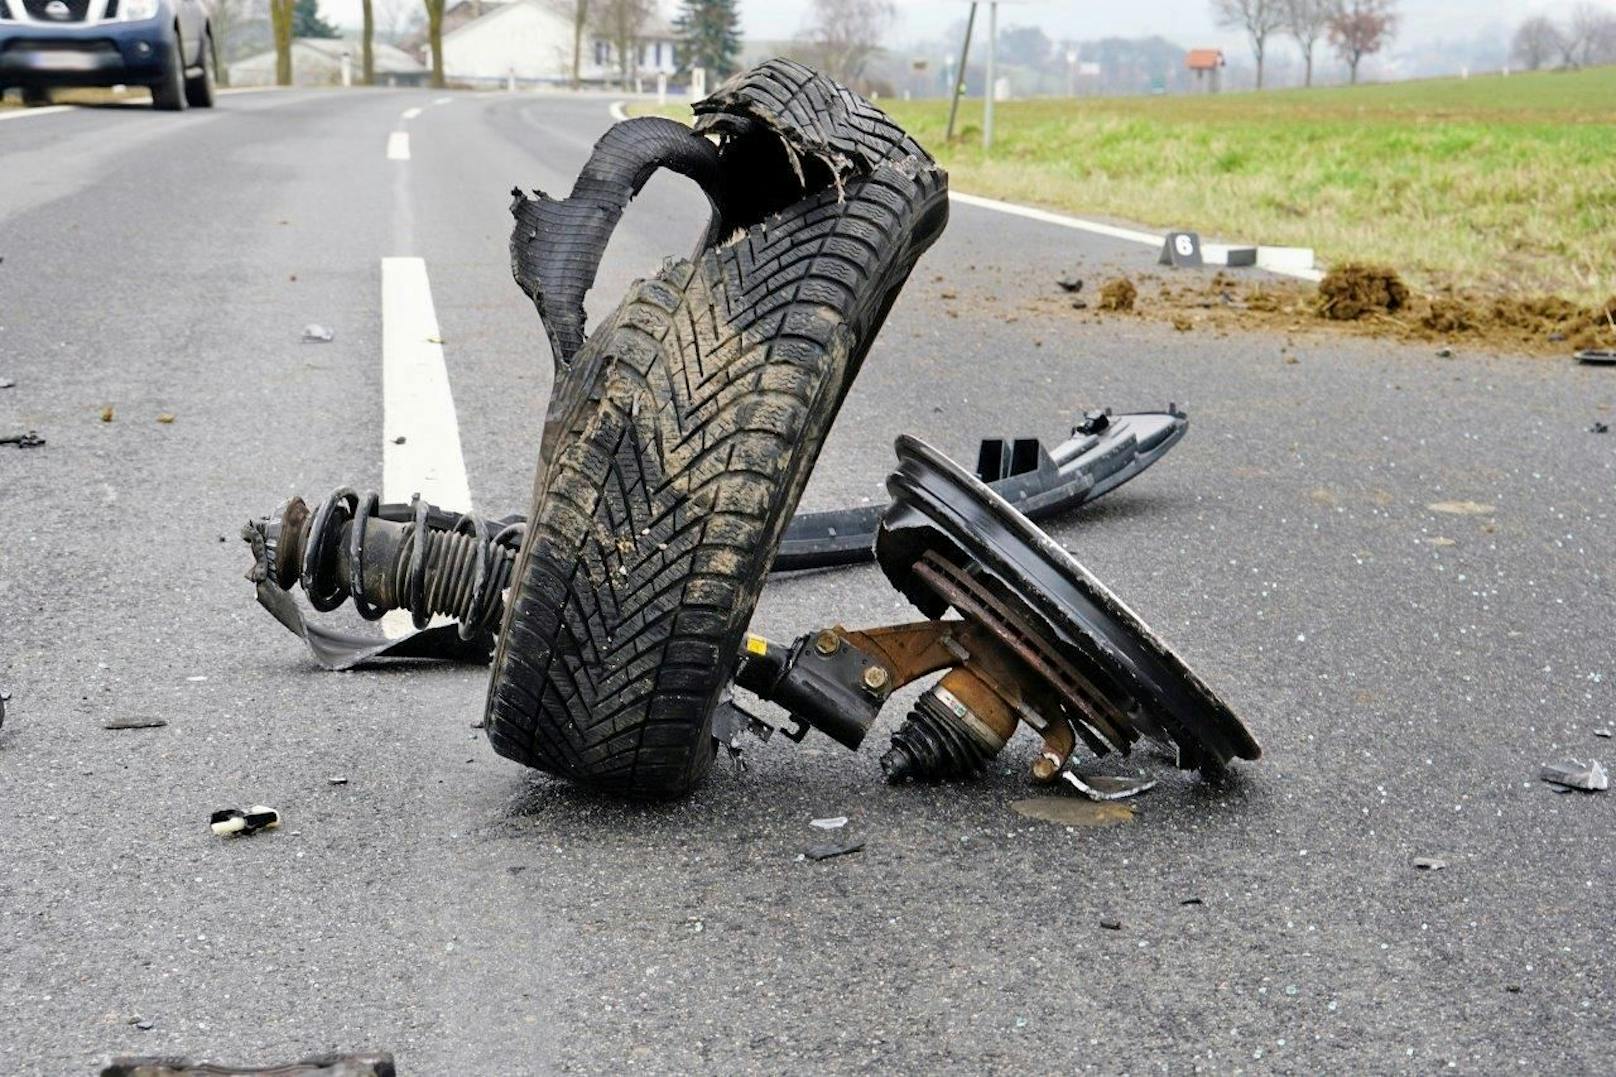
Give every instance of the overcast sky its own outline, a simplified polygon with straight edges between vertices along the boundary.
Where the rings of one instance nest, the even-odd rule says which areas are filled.
[[[1219,45],[1232,49],[1242,45],[1240,36],[1213,28],[1209,0],[1022,0],[1002,0],[999,10],[1000,26],[1039,24],[1051,38],[1088,40],[1106,36],[1145,36],[1159,34],[1182,46]],[[1574,6],[1573,0],[1399,0],[1403,19],[1398,43],[1405,47],[1436,39],[1471,39],[1494,28],[1505,33],[1528,15],[1539,13],[1562,14]],[[893,46],[940,36],[967,12],[967,0],[895,0],[900,17],[887,42]],[[745,33],[752,38],[779,39],[796,36],[807,22],[812,0],[739,0]],[[359,0],[320,0],[320,8],[333,20],[349,26],[359,23]],[[378,9],[404,8],[411,0],[379,0]],[[678,10],[678,0],[661,0],[661,6],[670,16]]]
[[[1037,24],[1052,38],[1092,39],[1107,36],[1145,36],[1160,34],[1181,45],[1237,45],[1242,38],[1214,28],[1209,0],[1129,0],[1125,3],[1097,0],[1006,0],[999,5],[999,26]],[[1531,13],[1563,13],[1574,6],[1572,0],[1400,0],[1402,43],[1448,37],[1468,39],[1491,24],[1512,27]],[[900,23],[891,36],[893,43],[935,37],[964,16],[969,4],[963,0],[896,0]],[[747,35],[762,38],[790,37],[805,23],[811,0],[739,0]]]

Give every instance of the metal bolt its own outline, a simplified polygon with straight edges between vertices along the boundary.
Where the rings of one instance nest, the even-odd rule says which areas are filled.
[[[862,677],[862,681],[865,688],[873,692],[879,692],[887,685],[889,678],[887,670],[879,665],[874,665],[865,669]]]
[[[1048,755],[1041,755],[1032,762],[1031,773],[1032,780],[1041,784],[1053,781],[1058,771],[1058,763]]]
[[[834,631],[827,629],[819,632],[815,641],[815,649],[820,655],[829,656],[836,654],[840,648],[840,640]]]

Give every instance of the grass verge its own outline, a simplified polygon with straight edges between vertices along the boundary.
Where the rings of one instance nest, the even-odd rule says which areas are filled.
[[[1159,228],[1186,227],[1225,240],[1313,247],[1324,261],[1367,260],[1392,264],[1416,286],[1427,290],[1458,289],[1509,295],[1552,293],[1585,302],[1602,301],[1616,289],[1616,67],[1590,70],[1240,94],[1108,99],[1041,99],[1000,103],[996,111],[996,148],[984,154],[980,142],[981,101],[963,101],[955,141],[945,144],[946,100],[881,102],[949,170],[952,186],[961,191],[1093,216],[1120,218]],[[670,108],[666,114],[688,118],[688,109]]]

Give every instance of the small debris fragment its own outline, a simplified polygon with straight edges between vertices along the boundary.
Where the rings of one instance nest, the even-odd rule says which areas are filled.
[[[1099,921],[1099,926],[1103,929],[1113,931],[1119,931],[1123,928],[1120,919],[1110,918],[1104,918]]]
[[[1133,311],[1137,297],[1137,287],[1126,276],[1108,281],[1101,289],[1099,306],[1101,310],[1122,312]]]
[[[1437,350],[1436,356],[1440,358],[1452,358],[1455,354],[1453,349],[1450,347],[1442,347]]]
[[[1602,349],[1589,349],[1577,352],[1574,357],[1578,362],[1591,365],[1616,365],[1616,350]],[[1565,338],[1564,334],[1558,334],[1550,340],[1558,339],[1563,341]]]
[[[853,841],[851,842],[820,844],[809,847],[804,854],[809,860],[820,861],[835,857],[860,852],[866,847],[864,841]]]
[[[1443,870],[1448,866],[1447,862],[1441,859],[1424,857],[1417,857],[1412,860],[1412,865],[1415,869],[1431,871]]]
[[[345,776],[333,776],[328,778],[328,783],[333,786],[343,786],[348,784],[349,779]]]
[[[1067,275],[1060,278],[1056,281],[1057,286],[1064,292],[1074,294],[1081,292],[1084,286],[1084,280],[1073,275]]]
[[[1180,900],[1179,904],[1182,906],[1200,906],[1204,905],[1203,899],[1196,897],[1192,897]]]
[[[406,436],[401,435],[393,438],[393,444],[398,445],[406,444],[407,440]]]
[[[1071,308],[1079,311],[1088,309],[1089,305],[1086,300],[1079,299],[1072,301]]]
[[[1586,765],[1574,759],[1564,763],[1545,764],[1540,771],[1540,780],[1569,789],[1593,792],[1606,791],[1609,787],[1609,777],[1604,768],[1596,761],[1591,761]]]
[[[210,826],[215,834],[221,836],[244,835],[255,833],[261,830],[277,828],[281,825],[281,817],[275,809],[261,805],[255,805],[245,811],[233,808],[216,811],[210,816]]]
[[[155,1028],[155,1022],[149,1019],[136,1017],[131,1023],[137,1028],[143,1031],[149,1031]]]
[[[1194,324],[1192,320],[1185,316],[1179,315],[1173,317],[1172,324],[1175,330],[1181,332],[1189,332],[1194,328]]]
[[[1430,503],[1425,507],[1431,511],[1440,513],[1456,515],[1489,515],[1495,513],[1497,508],[1493,505],[1469,500],[1453,500]]]
[[[1609,426],[1605,421],[1596,420],[1589,429],[1590,433],[1601,434],[1609,433]]]
[[[159,718],[150,718],[132,717],[130,718],[113,719],[103,723],[103,729],[110,730],[126,730],[160,728],[167,726],[167,721]]]
[[[14,444],[20,449],[36,448],[46,444],[46,439],[31,430],[26,432],[0,436],[0,445],[9,444]]]
[[[1062,796],[1051,796],[1018,800],[1011,803],[1012,810],[1025,817],[1071,827],[1104,827],[1132,822],[1136,810],[1130,805],[1111,801],[1099,801]]]
[[[99,413],[100,421],[104,423],[110,423],[114,421],[115,417],[115,408],[111,405],[107,405],[102,407]]]
[[[310,323],[304,327],[302,339],[306,343],[327,343],[333,341],[335,335],[334,331],[316,323]]]
[[[1611,730],[1607,728],[1597,728],[1593,730],[1595,736],[1603,738],[1611,738],[1613,735]],[[0,693],[0,699],[8,698]]]
[[[165,412],[158,415],[156,421],[160,424],[169,425],[175,422],[176,416],[172,413]]]
[[[844,826],[849,822],[849,818],[845,816],[832,817],[813,819],[809,825],[824,830],[832,830],[839,829]]]
[[[16,386],[16,382],[13,380],[8,378],[0,377],[0,389],[8,389]]]

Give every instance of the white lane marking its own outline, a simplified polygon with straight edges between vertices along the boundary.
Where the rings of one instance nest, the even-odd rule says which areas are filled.
[[[609,108],[610,117],[615,121],[620,122],[627,120],[629,117],[626,111],[625,102],[621,101],[616,101],[611,104]]]
[[[416,492],[429,502],[453,511],[470,512],[472,505],[455,409],[425,263],[419,257],[387,257],[382,259],[383,369],[384,396],[382,501],[407,503]],[[409,613],[394,610],[382,620],[383,631],[394,638],[412,629]]]
[[[0,110],[0,121],[34,117],[64,112],[72,110],[73,106],[65,105],[54,105],[37,107]]]
[[[445,96],[434,99],[431,103],[435,106],[440,106],[452,103],[453,98],[449,96]]]
[[[423,110],[421,107],[411,107],[402,113],[402,119],[406,120],[412,120],[422,114]]]
[[[408,132],[400,131],[392,131],[389,136],[386,155],[389,160],[411,160],[410,138]]]
[[[1165,240],[1165,234],[1149,232],[1115,226],[1017,204],[950,190],[950,200],[958,203],[1116,239],[1160,248]],[[1265,271],[1316,282],[1322,278],[1322,272],[1316,269],[1275,264],[1261,266]]]

